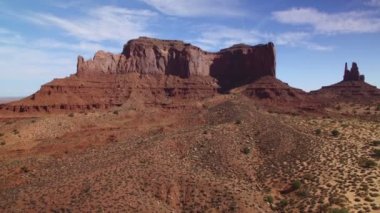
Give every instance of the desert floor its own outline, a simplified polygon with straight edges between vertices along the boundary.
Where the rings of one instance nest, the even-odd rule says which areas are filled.
[[[233,94],[213,98],[203,101],[185,103],[186,108],[174,109],[150,108],[131,105],[100,111],[47,114],[10,115],[0,116],[0,209],[4,212],[180,212],[330,212],[334,209],[347,209],[351,212],[380,212],[380,176],[379,159],[374,153],[380,146],[373,141],[380,141],[380,115],[375,106],[343,105],[329,109],[323,114],[273,112],[242,96]]]

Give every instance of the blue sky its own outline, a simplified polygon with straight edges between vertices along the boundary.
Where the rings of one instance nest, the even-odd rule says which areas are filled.
[[[75,73],[77,56],[82,55],[87,59],[92,57],[96,51],[100,49],[116,53],[121,52],[123,44],[129,40],[141,36],[148,36],[166,39],[177,39],[186,41],[210,51],[216,51],[236,43],[258,44],[273,41],[277,49],[277,77],[293,86],[309,91],[340,81],[343,74],[344,63],[356,61],[369,83],[380,86],[380,0],[320,0],[316,1],[294,0],[274,0],[270,1],[254,0],[110,0],[106,1],[84,0],[5,0],[0,2],[0,96],[24,96],[32,94],[43,84],[55,78],[61,78]]]

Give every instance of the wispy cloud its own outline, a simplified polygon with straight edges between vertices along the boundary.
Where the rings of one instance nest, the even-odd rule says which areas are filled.
[[[109,6],[104,6],[93,9],[90,9],[84,16],[72,18],[62,18],[54,15],[43,13],[34,13],[26,16],[27,19],[35,23],[44,25],[53,26],[62,29],[68,34],[82,40],[93,41],[99,42],[100,41],[117,41],[124,42],[132,38],[135,38],[142,35],[152,35],[147,26],[147,21],[152,19],[156,14],[149,10],[132,10],[124,8]]]
[[[371,6],[380,7],[380,0],[370,0],[366,3]]]
[[[294,25],[300,25],[311,26],[314,31],[318,33],[326,34],[347,33],[369,33],[380,32],[380,19],[379,14],[374,12],[368,11],[355,11],[340,13],[327,13],[319,11],[313,8],[290,8],[292,9],[281,11],[277,11],[272,13],[275,20],[281,23],[289,24]]]
[[[206,16],[226,16],[230,17],[237,16],[243,16],[247,14],[240,7],[239,0],[140,0],[142,1],[158,10],[159,11],[164,14],[175,16],[187,17]]]
[[[1,91],[3,91],[2,95],[27,95],[37,89],[42,83],[46,83],[54,78],[64,77],[74,73],[76,68],[76,58],[78,54],[84,55],[86,57],[91,57],[95,51],[101,49],[111,51],[117,50],[102,45],[98,43],[83,41],[71,43],[56,40],[48,38],[31,39],[27,37],[24,37],[16,32],[6,29],[0,27],[0,42],[1,46],[0,51],[1,82],[0,87]],[[6,91],[9,82],[13,82],[12,91]]]
[[[306,48],[311,50],[324,51],[329,51],[335,49],[331,46],[327,46],[315,43],[311,41],[312,36],[310,33],[302,32],[287,32],[279,33],[263,32],[255,30],[244,29],[227,27],[225,26],[215,26],[213,27],[209,26],[204,28],[201,32],[199,37],[193,41],[195,44],[200,46],[205,49],[214,51],[223,48],[230,46],[237,43],[255,44],[260,43],[265,43],[271,41],[278,45],[296,47],[301,47]]]

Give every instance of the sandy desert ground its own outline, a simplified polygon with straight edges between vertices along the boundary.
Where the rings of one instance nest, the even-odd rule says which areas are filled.
[[[31,114],[26,117],[6,115],[0,121],[0,209],[4,212],[343,212],[345,208],[351,212],[380,212],[380,179],[379,158],[374,151],[380,149],[380,133],[379,112],[375,106],[341,105],[333,107],[325,114],[273,112],[240,95],[232,94],[212,98],[199,102],[183,103],[187,106],[181,109],[149,108],[141,106],[127,105],[109,110],[55,114]]]

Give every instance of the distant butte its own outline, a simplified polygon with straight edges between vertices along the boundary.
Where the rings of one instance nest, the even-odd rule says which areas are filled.
[[[348,68],[346,62],[345,66],[343,79],[342,81],[332,85],[322,87],[320,90],[312,91],[311,94],[317,97],[327,99],[330,101],[363,101],[368,102],[380,100],[380,90],[376,87],[365,82],[365,76],[360,74],[359,69],[357,63],[353,62],[350,71]]]

